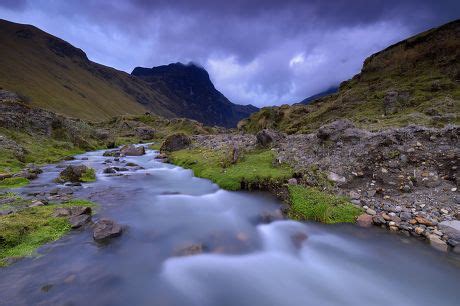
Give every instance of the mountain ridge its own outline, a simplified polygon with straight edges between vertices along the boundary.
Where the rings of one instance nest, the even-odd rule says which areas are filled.
[[[364,62],[360,73],[341,83],[338,92],[315,100],[306,105],[299,105],[262,108],[259,112],[252,114],[249,118],[239,122],[238,127],[245,131],[254,132],[266,128],[276,129],[289,133],[303,133],[310,132],[329,122],[344,118],[352,120],[358,127],[371,130],[415,124],[436,127],[459,123],[460,105],[460,18],[451,22],[415,35],[390,46],[368,57]]]
[[[131,74],[90,61],[84,51],[59,38],[45,32],[34,26],[15,23],[0,19],[0,88],[18,93],[24,100],[34,106],[39,107],[68,116],[94,121],[100,121],[115,116],[140,114],[148,112],[168,118],[186,117],[208,124],[229,127],[235,127],[237,122],[258,109],[254,107],[237,105],[232,103],[214,88],[207,74],[209,83],[204,85],[217,92],[215,100],[207,101],[210,97],[205,97],[207,107],[196,106],[190,110],[188,101],[172,93],[173,89],[168,88],[169,84],[162,80],[157,79],[155,86]],[[196,108],[203,112],[199,117],[196,113]]]
[[[172,110],[180,116],[187,117],[204,123],[210,125],[217,125],[221,122],[224,127],[231,127],[236,126],[237,122],[242,119],[247,117],[252,113],[259,109],[251,105],[238,105],[231,102],[219,91],[216,89],[211,81],[208,73],[204,68],[192,63],[187,64],[179,63],[171,63],[173,64],[159,66],[150,68],[138,67],[134,68],[131,74],[143,80],[149,84],[154,88],[161,88],[162,92],[170,99],[177,102],[178,108]],[[211,116],[204,116],[204,114],[211,114]]]

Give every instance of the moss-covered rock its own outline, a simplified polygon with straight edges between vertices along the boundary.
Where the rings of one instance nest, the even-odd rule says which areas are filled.
[[[171,152],[181,150],[186,148],[190,146],[191,142],[191,138],[186,135],[182,133],[178,133],[170,135],[164,140],[164,141],[161,146],[160,151],[163,152]]]
[[[91,182],[96,180],[95,171],[94,169],[90,168],[85,165],[69,165],[60,173],[58,178],[54,181],[61,183],[68,182]]]

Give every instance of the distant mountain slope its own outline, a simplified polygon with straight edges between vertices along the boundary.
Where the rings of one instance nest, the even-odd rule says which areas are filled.
[[[310,96],[306,98],[297,104],[303,104],[305,105],[315,100],[329,95],[337,92],[340,89],[337,87],[330,87],[330,88],[317,94]]]
[[[208,125],[216,125],[235,128],[237,121],[247,117],[258,109],[252,106],[235,105],[214,88],[206,71],[200,67],[175,64],[149,69],[136,68],[133,75],[108,67],[90,61],[82,50],[33,26],[14,23],[0,19],[0,88],[18,93],[24,101],[36,106],[66,115],[89,120],[98,121],[118,115],[131,114],[141,114],[147,111],[167,118],[180,117],[194,119]],[[139,77],[135,76],[138,71],[143,71]]]
[[[194,119],[208,125],[219,125],[227,127],[235,127],[238,121],[248,116],[259,109],[251,105],[237,105],[232,103],[221,93],[214,87],[205,69],[192,64],[185,65],[180,63],[166,65],[150,68],[136,67],[131,74],[140,78],[150,84],[151,87],[158,90],[166,96],[170,102],[171,110],[180,117],[184,117]]]
[[[48,34],[32,26],[13,23],[0,19],[0,87],[20,93],[33,105],[49,109],[64,114],[84,119],[99,120],[116,115],[143,113],[147,108],[157,114],[169,117],[174,115],[168,108],[167,99],[142,81],[124,72],[89,61],[83,51],[58,38]]]
[[[263,108],[248,119],[241,121],[238,125],[242,130],[253,131],[269,127],[292,133],[311,131],[326,123],[339,118],[350,118],[358,126],[369,129],[378,129],[384,127],[417,124],[429,126],[442,126],[449,123],[459,123],[460,107],[460,19],[422,33],[393,45],[367,58],[360,73],[349,80],[342,83],[338,93],[318,99],[306,105],[300,105]]]

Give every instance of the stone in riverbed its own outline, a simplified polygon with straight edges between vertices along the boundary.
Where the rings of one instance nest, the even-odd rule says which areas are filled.
[[[426,238],[428,238],[431,245],[435,248],[442,251],[447,251],[448,247],[445,241],[441,240],[442,239],[438,236],[433,234],[431,234]]]
[[[89,169],[87,166],[83,165],[69,165],[71,166],[67,166],[64,170],[60,172],[59,176],[56,180],[56,182],[61,183],[69,181],[72,182],[80,182],[82,178],[82,177]]]
[[[120,149],[120,153],[125,155],[126,156],[140,156],[145,154],[145,148],[142,146],[129,145],[125,145]]]
[[[380,215],[376,215],[372,217],[373,223],[376,225],[382,225],[386,224],[386,222],[384,218]]]
[[[429,220],[428,219],[421,216],[416,216],[415,219],[417,222],[417,223],[428,226],[433,226],[436,224],[433,221]]]
[[[358,216],[357,221],[358,226],[365,227],[369,227],[371,226],[373,221],[373,217],[371,215],[365,214],[360,214],[362,215]]]
[[[370,208],[368,208],[367,210],[366,208],[366,213],[373,216],[374,215],[376,215],[376,211]]]
[[[174,252],[174,256],[188,256],[200,254],[204,252],[204,246],[201,244],[193,244],[182,247],[178,249]]]
[[[281,220],[283,219],[283,215],[281,210],[277,209],[279,210],[271,211],[266,211],[261,213],[259,217],[259,221],[262,223],[270,223],[274,221]]]
[[[115,169],[112,167],[107,167],[109,168],[105,168],[103,171],[104,174],[112,174],[116,173]]]
[[[122,227],[114,221],[109,219],[100,219],[95,225],[93,233],[93,237],[95,241],[99,242],[103,242],[111,238],[117,237],[121,235],[122,233]]]
[[[458,220],[455,220],[451,221],[444,221],[438,224],[438,228],[451,239],[460,241],[460,221]]]
[[[70,224],[72,229],[75,229],[80,227],[91,221],[91,215],[86,214],[83,214],[79,215],[71,216],[69,219]]]

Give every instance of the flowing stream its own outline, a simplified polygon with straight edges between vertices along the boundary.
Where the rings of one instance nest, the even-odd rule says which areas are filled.
[[[230,192],[222,190],[210,181],[194,177],[191,171],[154,160],[157,151],[148,150],[145,156],[124,158],[124,162],[134,162],[145,169],[125,172],[120,177],[103,173],[105,157],[98,151],[77,156],[76,160],[44,167],[44,173],[30,185],[19,190],[24,194],[55,188],[53,180],[65,164],[85,164],[97,169],[97,181],[75,188],[75,197],[87,198],[101,205],[93,219],[108,217],[127,227],[122,236],[114,239],[107,246],[93,242],[91,228],[73,231],[61,239],[40,248],[38,257],[27,258],[0,270],[0,305],[144,305],[231,306],[380,305],[460,305],[460,259],[435,250],[423,242],[376,228],[362,229],[352,225],[329,226],[313,223],[301,223],[287,220],[261,224],[260,215],[277,209],[281,203],[266,193]],[[194,244],[203,246],[204,254],[191,256],[174,256],[180,249]]]

